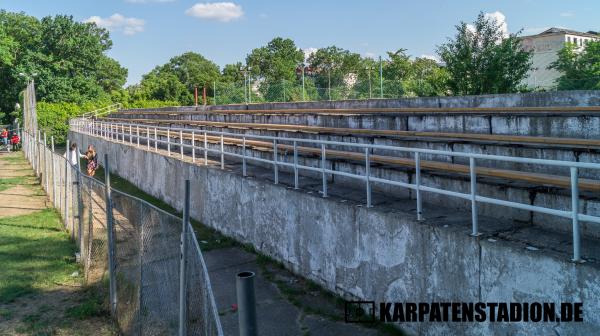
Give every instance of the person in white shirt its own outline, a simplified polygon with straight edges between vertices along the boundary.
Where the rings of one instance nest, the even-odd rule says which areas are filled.
[[[76,166],[78,162],[79,158],[84,157],[86,156],[80,153],[79,152],[76,143],[72,143],[70,147],[66,153],[65,152],[64,157],[74,166]]]

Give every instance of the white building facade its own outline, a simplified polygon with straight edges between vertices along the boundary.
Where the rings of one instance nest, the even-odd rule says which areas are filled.
[[[594,34],[578,32],[561,28],[551,28],[537,35],[525,36],[521,38],[521,44],[524,49],[533,51],[532,64],[532,70],[528,73],[528,77],[524,80],[524,84],[533,89],[553,89],[557,85],[556,80],[560,77],[560,73],[553,69],[547,69],[551,64],[558,59],[558,52],[563,48],[566,43],[574,43],[579,51],[583,50],[586,44],[591,40],[600,40],[599,36]]]

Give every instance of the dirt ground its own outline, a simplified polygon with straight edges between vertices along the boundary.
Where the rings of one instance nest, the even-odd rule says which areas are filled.
[[[38,182],[29,165],[20,153],[0,153],[0,243],[4,242],[7,258],[6,265],[19,276],[25,289],[22,295],[11,293],[11,283],[15,277],[3,279],[0,274],[0,335],[117,335],[118,333],[108,314],[105,290],[101,284],[83,285],[82,269],[75,261],[74,255],[45,255],[39,252],[49,247],[36,245],[53,243],[61,245],[55,251],[74,251],[74,245],[62,230],[57,213],[50,210],[51,204]],[[48,267],[48,278],[44,279],[45,271],[43,266],[52,262],[53,268]],[[16,243],[17,237],[27,237],[23,242]],[[32,217],[32,224],[26,221]]]

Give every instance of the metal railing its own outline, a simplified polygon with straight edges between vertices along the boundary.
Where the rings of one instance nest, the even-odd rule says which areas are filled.
[[[100,117],[111,113],[117,111],[122,108],[122,104],[121,103],[118,103],[111,105],[94,110],[83,114],[82,116],[85,118]]]
[[[148,335],[223,335],[222,329],[207,269],[195,234],[187,215],[181,218],[168,213],[145,201],[117,190],[111,187],[108,160],[105,155],[105,183],[83,173],[80,164],[73,165],[68,157],[54,151],[54,137],[48,138],[39,131],[35,133],[24,131],[22,146],[25,156],[31,163],[35,172],[54,207],[58,209],[65,227],[78,247],[79,260],[83,263],[85,280],[89,283],[101,282],[106,276],[109,280],[110,310],[116,319],[123,334]],[[189,190],[185,193],[187,205],[190,201]]]
[[[580,221],[600,223],[600,217],[579,213],[579,182],[578,173],[579,169],[600,169],[600,164],[594,163],[564,161],[492,155],[379,145],[257,135],[193,129],[161,127],[138,124],[106,122],[82,118],[71,120],[71,129],[77,131],[106,139],[129,143],[138,147],[143,146],[148,150],[159,151],[159,144],[166,146],[168,156],[172,155],[171,146],[179,147],[180,151],[179,155],[184,159],[184,148],[190,149],[192,154],[192,162],[197,162],[196,151],[204,152],[204,164],[208,164],[208,153],[215,154],[220,158],[220,167],[224,169],[226,156],[242,160],[242,175],[247,176],[247,160],[265,163],[272,165],[275,184],[279,182],[279,167],[288,167],[293,169],[295,189],[299,189],[299,170],[319,172],[322,178],[322,197],[328,197],[328,188],[327,174],[338,175],[365,181],[367,207],[372,207],[372,182],[376,182],[410,189],[416,192],[417,220],[423,220],[422,192],[429,192],[463,199],[471,202],[472,222],[472,236],[479,236],[478,203],[484,203],[541,213],[571,219],[572,223],[573,253],[573,261],[581,262],[581,244]],[[570,172],[571,210],[569,211],[521,203],[483,196],[477,193],[477,160],[487,160],[567,167]],[[421,156],[425,154],[469,158],[470,193],[465,193],[423,185],[421,175]],[[412,153],[415,169],[415,183],[410,183],[371,176],[371,155],[372,150],[386,150],[396,152]],[[356,174],[327,168],[327,146],[338,146],[353,147],[364,152],[365,174]],[[298,164],[299,143],[309,144],[316,148],[320,148],[320,168]],[[263,140],[274,146],[272,159],[254,157],[247,154],[247,139]],[[293,161],[289,162],[279,159],[278,147],[285,143],[292,143]],[[242,146],[241,154],[224,151],[225,137],[237,139],[237,144]],[[208,143],[208,136],[217,137],[218,144],[217,148],[209,148]],[[185,144],[184,135],[191,140]],[[179,141],[171,141],[173,137],[178,137]],[[166,135],[166,141],[160,138]]]

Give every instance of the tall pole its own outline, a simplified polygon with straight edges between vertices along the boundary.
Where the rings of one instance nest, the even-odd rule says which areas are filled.
[[[379,63],[380,81],[380,98],[383,98],[383,71],[382,62],[382,58],[383,57],[379,56]]]
[[[110,179],[110,168],[108,154],[104,154],[104,161],[105,185],[106,218],[108,241],[108,258],[109,288],[110,310],[112,315],[116,316],[117,303],[116,286],[115,261],[114,230],[113,225],[112,202]]]
[[[331,68],[328,68],[328,92],[329,100],[331,100]]]
[[[216,81],[214,81],[213,84],[213,101],[214,105],[217,105],[217,92]]]
[[[197,108],[198,104],[198,87],[196,86],[194,86],[194,95],[195,105]]]
[[[302,69],[302,100],[305,101],[306,101],[305,92],[305,68],[303,64]]]
[[[248,72],[244,71],[244,95],[245,103],[248,103],[248,99],[247,80],[247,73]]]
[[[187,335],[187,307],[186,303],[187,293],[187,260],[188,230],[190,215],[190,180],[185,180],[184,201],[184,205],[182,223],[181,241],[180,272],[180,289],[179,302],[180,306],[179,315],[179,335],[182,336]]]
[[[373,98],[372,97],[372,93],[371,76],[371,68],[369,68],[368,71],[369,90],[369,99]]]

